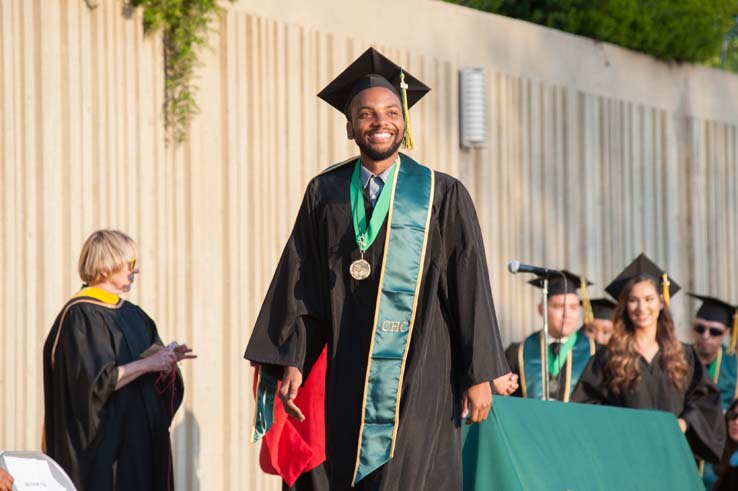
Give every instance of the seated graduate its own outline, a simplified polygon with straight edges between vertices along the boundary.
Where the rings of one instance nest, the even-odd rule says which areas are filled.
[[[738,374],[738,356],[735,352],[736,335],[738,331],[734,324],[738,323],[738,314],[735,306],[717,298],[689,293],[687,294],[703,302],[692,321],[692,330],[693,346],[698,358],[709,373],[710,380],[714,383],[721,392],[723,407],[726,411],[738,395],[738,385],[736,381]],[[701,461],[700,465],[703,481],[706,489],[711,489],[717,478],[712,465]],[[723,347],[723,341],[731,331],[733,325],[733,334],[727,347]]]
[[[677,417],[680,428],[685,433],[693,453],[698,457],[713,463],[720,458],[725,438],[725,432],[719,393],[709,379],[707,372],[699,361],[692,347],[678,341],[669,307],[669,298],[680,289],[661,269],[641,253],[605,290],[619,300],[614,313],[615,329],[607,348],[598,352],[585,369],[572,396],[572,401],[642,409],[655,409],[670,412]]]
[[[582,327],[582,331],[588,337],[593,340],[599,345],[605,346],[609,343],[614,327],[613,316],[616,303],[604,297],[590,300],[593,315],[593,319]]]
[[[738,324],[738,312],[734,306],[717,298],[689,293],[693,297],[703,302],[692,321],[694,347],[699,359],[708,370],[711,379],[721,392],[723,407],[726,411],[728,407],[738,396],[738,356],[735,351],[738,329],[735,324]],[[724,350],[723,341],[731,332],[731,326],[733,326],[733,332],[728,345]]]
[[[543,399],[542,364],[544,349],[548,349],[548,378],[550,397],[568,403],[571,392],[584,368],[595,351],[595,343],[584,335],[579,333],[581,306],[577,291],[589,282],[570,272],[564,271],[566,279],[559,276],[552,276],[549,280],[549,294],[545,311],[542,304],[537,305],[539,314],[547,316],[549,334],[547,347],[544,340],[543,328],[528,336],[522,343],[513,343],[506,351],[507,360],[513,373],[518,375],[520,386],[512,395],[521,397]],[[537,278],[528,283],[538,288],[543,288],[543,278]]]
[[[738,487],[738,398],[729,407],[725,415],[725,419],[727,432],[726,439],[726,443],[722,458],[715,468],[718,478],[717,482],[712,489],[715,491],[735,491]]]

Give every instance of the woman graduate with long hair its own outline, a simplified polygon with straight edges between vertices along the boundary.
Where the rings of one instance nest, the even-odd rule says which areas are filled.
[[[721,456],[725,438],[725,433],[719,392],[710,381],[707,372],[697,358],[692,346],[680,343],[676,336],[673,321],[669,308],[669,298],[680,289],[663,271],[642,254],[605,289],[618,300],[614,315],[614,333],[607,347],[596,354],[585,370],[572,396],[572,401],[642,409],[655,409],[670,412],[675,415],[695,455],[709,462],[716,462]]]

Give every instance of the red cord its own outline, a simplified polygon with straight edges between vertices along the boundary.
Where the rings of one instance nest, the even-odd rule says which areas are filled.
[[[160,372],[154,384],[159,394],[163,396],[167,390],[171,389],[170,406],[170,423],[173,418],[174,414],[175,386],[176,376],[176,366],[173,366],[171,372]],[[169,450],[168,459],[167,486],[168,491],[171,491],[170,487],[172,471],[172,460],[173,460],[171,444],[171,438],[168,437]]]

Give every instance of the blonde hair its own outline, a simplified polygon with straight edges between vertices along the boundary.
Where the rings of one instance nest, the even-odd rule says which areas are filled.
[[[78,263],[78,271],[81,279],[87,285],[94,285],[100,283],[106,275],[116,272],[128,266],[130,260],[135,258],[137,250],[135,242],[125,233],[115,230],[99,230],[92,233],[83,244]]]

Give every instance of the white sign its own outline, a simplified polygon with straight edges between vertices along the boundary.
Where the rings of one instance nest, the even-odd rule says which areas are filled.
[[[15,457],[5,455],[4,458],[7,469],[13,478],[15,488],[19,491],[65,491],[65,489],[52,475],[51,470],[47,461],[42,459]]]

